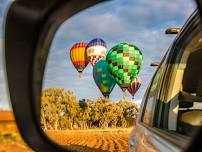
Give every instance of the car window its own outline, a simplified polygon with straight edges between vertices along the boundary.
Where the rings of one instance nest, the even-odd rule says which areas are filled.
[[[153,116],[153,115],[155,107],[156,99],[156,95],[157,95],[160,88],[160,84],[161,80],[163,77],[163,69],[165,69],[165,62],[166,54],[165,56],[162,60],[162,62],[159,66],[154,75],[149,87],[149,90],[147,94],[146,100],[144,106],[145,106],[142,118],[142,122],[146,124],[147,125],[151,126],[153,121],[152,122]]]
[[[174,61],[168,63],[168,67],[169,71],[165,77],[166,82],[163,88],[164,92],[166,92],[162,98],[163,99],[157,103],[159,104],[163,104],[161,111],[157,108],[157,116],[160,116],[161,123],[157,123],[157,127],[168,130],[173,131],[176,133],[181,134],[187,136],[192,136],[194,131],[198,128],[202,126],[202,73],[201,69],[202,65],[202,32],[198,22],[198,26],[193,28],[189,27],[189,31],[186,32],[182,37],[183,37],[176,46],[176,56]],[[197,21],[194,22],[197,23]]]

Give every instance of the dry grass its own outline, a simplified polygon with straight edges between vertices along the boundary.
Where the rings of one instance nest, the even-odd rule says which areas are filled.
[[[127,152],[128,150],[128,140],[131,129],[127,129],[123,128],[124,129],[107,129],[103,130],[99,129],[93,130],[84,130],[64,131],[46,131],[47,135],[52,139],[59,144],[64,146],[72,150],[80,152]]]

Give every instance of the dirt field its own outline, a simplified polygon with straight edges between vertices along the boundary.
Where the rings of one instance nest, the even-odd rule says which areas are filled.
[[[0,111],[0,152],[31,152],[33,151],[29,149],[24,142],[18,132],[18,130],[16,126],[15,121],[12,115],[12,112],[5,112]]]
[[[47,135],[56,142],[72,150],[80,152],[127,152],[128,150],[128,140],[131,129],[109,129],[105,130],[89,130],[83,131],[85,130],[73,131],[46,131]]]
[[[128,140],[131,129],[102,129],[104,130],[98,129],[94,130],[90,129],[92,130],[85,130],[63,131],[46,131],[47,135],[56,142],[74,151],[81,152],[127,152],[128,150]],[[29,148],[28,148],[22,139],[20,135],[16,126],[14,118],[13,119],[12,114],[0,112],[0,152],[34,152]]]

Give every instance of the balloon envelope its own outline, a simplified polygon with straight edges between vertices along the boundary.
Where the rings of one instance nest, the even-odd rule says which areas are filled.
[[[88,43],[86,50],[89,61],[92,65],[93,67],[95,64],[95,63],[102,59],[106,56],[107,50],[106,44],[105,41],[99,38],[96,38],[92,40]]]
[[[108,72],[107,69],[107,65],[106,61],[102,59],[103,60],[98,61],[93,68],[93,74],[94,80],[96,84],[101,92],[105,97],[109,97],[110,94],[114,87],[116,83],[112,78]]]
[[[137,76],[143,63],[143,56],[139,48],[138,49],[135,45],[126,43],[121,43],[111,48],[107,55],[106,60],[108,64],[107,63],[107,68],[112,77],[114,78],[117,83],[122,89],[124,91],[129,87],[131,83]]]
[[[128,89],[128,91],[132,96],[134,99],[134,96],[140,87],[141,85],[141,79],[139,77],[135,78],[135,79],[128,88],[127,91]]]
[[[85,68],[88,64],[88,59],[86,53],[86,51],[87,43],[86,43],[80,42],[82,43],[78,43],[74,44],[70,50],[70,58],[72,62],[72,63],[78,72],[81,73]]]

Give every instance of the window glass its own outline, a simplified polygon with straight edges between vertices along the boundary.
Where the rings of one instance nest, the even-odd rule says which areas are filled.
[[[166,77],[168,81],[166,88],[166,94],[164,102],[164,109],[161,115],[161,120],[168,122],[166,126],[167,129],[186,136],[192,136],[194,131],[198,128],[202,126],[202,69],[201,71],[202,63],[202,32],[200,31],[200,27],[199,27],[189,34],[182,44],[178,49],[182,48],[181,49],[174,64],[168,64],[168,66],[171,71]],[[160,128],[165,128],[165,124],[164,127],[160,126]]]
[[[185,48],[183,55],[182,54],[181,64],[185,64],[184,74],[183,74],[181,83],[181,87],[178,98],[179,102],[178,116],[177,123],[177,132],[178,132],[185,135],[191,135],[193,131],[201,126],[202,126],[202,69],[201,71],[202,63],[202,33],[201,31],[195,35],[194,36]]]
[[[165,67],[165,62],[164,64],[165,58],[164,56],[164,60],[163,58],[162,63],[157,70],[152,80],[148,93],[146,101],[144,112],[142,119],[142,121],[146,124],[150,126],[151,124],[152,126],[152,119],[155,106],[157,94],[158,92],[162,76],[162,72],[164,67]]]

